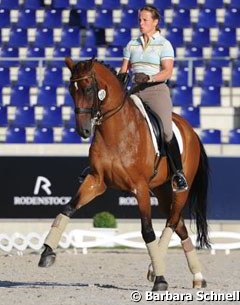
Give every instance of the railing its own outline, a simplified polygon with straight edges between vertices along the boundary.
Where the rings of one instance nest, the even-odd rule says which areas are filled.
[[[64,233],[58,247],[65,249],[71,248],[78,249],[82,249],[83,253],[87,253],[87,248],[106,247],[110,248],[118,246],[122,246],[130,248],[145,249],[145,243],[142,241],[136,241],[136,239],[142,240],[141,232],[130,232],[122,234],[118,234],[114,231],[109,234],[108,233],[86,230],[73,230],[68,233]],[[40,250],[42,247],[47,233],[41,234],[35,232],[31,232],[26,235],[18,233],[15,233],[11,235],[5,234],[0,234],[0,250],[7,252],[10,252],[16,249],[20,254],[27,249]],[[227,255],[232,250],[240,249],[240,233],[234,232],[216,231],[208,233],[212,243],[211,254],[215,254],[216,250],[224,250]],[[179,237],[174,233],[169,245],[170,248],[182,246],[181,245]],[[224,239],[224,242],[214,243],[213,239]],[[195,245],[196,235],[190,235]],[[226,240],[239,240],[234,242],[226,242]],[[160,236],[161,232],[157,231],[155,235]]]

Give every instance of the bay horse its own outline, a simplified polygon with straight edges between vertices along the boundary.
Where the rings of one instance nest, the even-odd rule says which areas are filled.
[[[90,171],[81,184],[76,194],[54,221],[44,244],[45,248],[39,262],[39,267],[48,267],[54,263],[56,256],[53,250],[57,247],[62,234],[70,218],[76,210],[87,204],[96,197],[104,193],[107,187],[111,187],[130,192],[136,197],[141,220],[141,230],[151,261],[151,269],[148,274],[148,278],[154,281],[152,291],[167,290],[168,284],[164,276],[165,272],[165,258],[171,237],[174,231],[180,238],[190,271],[193,275],[193,288],[199,288],[206,287],[206,282],[202,274],[201,265],[198,259],[195,248],[188,234],[182,214],[183,209],[187,203],[191,206],[192,215],[196,218],[197,232],[197,242],[200,247],[205,246],[209,247],[208,230],[206,215],[207,206],[206,202],[208,181],[208,161],[204,148],[197,135],[187,121],[173,113],[173,119],[181,134],[183,143],[182,164],[190,190],[175,194],[171,189],[169,168],[166,156],[156,156],[148,126],[145,119],[133,102],[114,72],[103,63],[93,59],[74,63],[71,58],[66,58],[65,62],[71,73],[69,89],[74,102],[75,109],[76,129],[80,136],[85,138],[94,133],[93,140],[89,151]],[[161,209],[165,214],[167,219],[165,227],[159,240],[157,240],[153,229],[151,217],[150,190],[155,193]]]

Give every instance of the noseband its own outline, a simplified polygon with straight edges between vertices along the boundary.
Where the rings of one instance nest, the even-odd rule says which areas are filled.
[[[76,78],[71,78],[70,81],[72,83],[83,80],[88,79],[93,79],[93,82],[91,86],[90,86],[86,88],[92,89],[90,90],[94,92],[94,102],[92,107],[88,108],[75,107],[74,111],[76,115],[77,114],[91,114],[91,117],[93,126],[97,125],[101,125],[103,121],[104,121],[116,113],[122,108],[124,104],[126,99],[127,93],[125,95],[123,100],[120,105],[103,113],[102,114],[101,105],[102,100],[100,100],[98,93],[99,92],[99,88],[98,83],[96,79],[95,74],[93,71],[91,74]]]

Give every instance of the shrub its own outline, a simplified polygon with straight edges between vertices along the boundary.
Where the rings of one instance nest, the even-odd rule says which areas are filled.
[[[117,223],[115,218],[114,215],[108,212],[100,212],[95,215],[93,219],[93,225],[94,227],[103,228],[115,228],[117,227]]]

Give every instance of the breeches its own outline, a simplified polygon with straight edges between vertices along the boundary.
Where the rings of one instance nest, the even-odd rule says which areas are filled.
[[[168,142],[172,139],[173,134],[172,129],[172,101],[170,96],[170,92],[168,87],[165,83],[161,83],[151,87],[148,87],[142,90],[139,90],[133,93],[135,94],[143,100],[143,102],[147,104],[152,110],[156,112],[161,119],[163,124],[164,131],[165,141]]]

